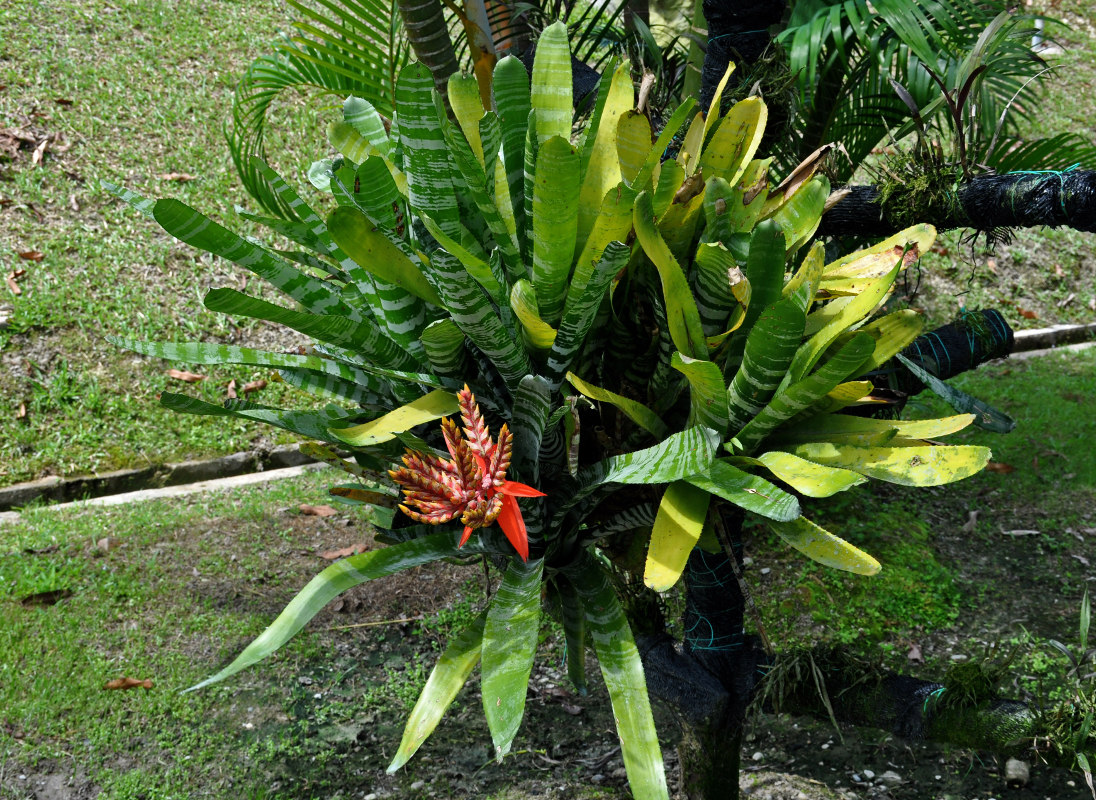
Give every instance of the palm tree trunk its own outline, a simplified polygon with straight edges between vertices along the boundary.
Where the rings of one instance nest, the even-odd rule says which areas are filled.
[[[447,83],[449,76],[458,71],[458,65],[452,40],[449,34],[440,0],[398,0],[399,9],[407,36],[417,59],[430,69],[436,88],[443,98],[447,96]]]

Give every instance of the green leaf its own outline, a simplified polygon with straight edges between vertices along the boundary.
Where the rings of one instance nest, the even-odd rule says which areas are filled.
[[[148,199],[136,192],[109,182],[103,181],[100,185],[106,191],[122,200],[141,213],[151,219],[155,219],[152,211],[156,201]]]
[[[941,380],[901,354],[896,354],[896,358],[920,380],[953,408],[957,411],[975,414],[974,424],[981,428],[999,433],[1007,433],[1013,430],[1017,424],[1012,418],[984,402]]]
[[[653,146],[648,153],[643,166],[635,179],[634,184],[638,186],[645,186],[653,173],[654,169],[680,129],[688,118],[697,101],[691,97],[687,97],[674,111],[666,122]],[[692,170],[686,170],[684,174],[692,176]]]
[[[785,522],[770,521],[769,525],[783,540],[813,560],[825,566],[867,576],[877,574],[882,567],[876,559],[842,539],[828,532],[804,517],[799,517],[793,520]]]
[[[921,420],[902,420],[878,419],[840,414],[821,414],[780,430],[776,438],[783,444],[793,444],[811,442],[829,442],[835,444],[847,444],[866,445],[883,436],[895,435],[909,440],[934,439],[954,433],[967,427],[975,418],[973,414],[965,414],[941,418]]]
[[[728,390],[730,430],[740,430],[764,408],[783,381],[794,356],[801,343],[805,318],[803,310],[793,298],[787,298],[765,309],[747,337],[741,364]]]
[[[561,575],[555,578],[553,584],[556,588],[560,606],[560,616],[565,636],[566,658],[568,677],[578,694],[584,697],[587,693],[585,665],[587,641],[586,613],[581,600],[571,582]]]
[[[778,478],[801,494],[811,497],[820,498],[828,497],[866,481],[862,475],[848,470],[828,467],[805,460],[789,453],[778,451],[770,451],[759,456],[755,459],[740,459],[766,467]]]
[[[621,176],[616,147],[616,130],[620,116],[632,108],[634,101],[634,89],[632,83],[629,64],[623,63],[612,73],[611,80],[602,79],[597,106],[594,116],[586,130],[581,154],[580,173],[582,180],[578,203],[578,228],[576,241],[579,247],[585,244],[596,219],[601,213],[603,201],[607,192],[621,182]]]
[[[187,690],[193,691],[218,682],[267,657],[289,640],[331,600],[348,589],[370,580],[387,576],[400,571],[454,556],[472,554],[479,551],[475,543],[469,543],[462,551],[457,548],[458,532],[450,531],[427,536],[390,547],[364,553],[337,561],[311,580],[286,607],[274,622],[230,664],[219,672]]]
[[[729,421],[728,392],[724,382],[722,370],[714,362],[690,358],[675,351],[671,357],[671,367],[685,375],[690,387],[690,410],[687,426],[701,425],[714,429],[722,435],[726,434]]]
[[[387,769],[388,774],[394,773],[408,761],[434,730],[480,659],[484,630],[487,614],[486,609],[455,638],[451,640],[433,670],[406,722],[402,739],[396,755]]]
[[[643,114],[628,110],[619,116],[616,131],[616,147],[621,176],[625,183],[637,191],[644,191],[646,184],[639,184],[637,180],[641,175],[649,175],[643,168],[652,147],[652,133],[649,119]]]
[[[799,381],[811,370],[825,351],[839,335],[871,313],[887,295],[890,291],[894,281],[903,265],[903,261],[899,257],[898,261],[886,275],[873,281],[870,286],[843,306],[837,315],[828,322],[804,344],[797,353],[791,367],[792,381]]]
[[[650,433],[657,439],[663,439],[669,434],[669,429],[656,413],[643,404],[588,383],[569,371],[566,375],[567,381],[580,393],[591,400],[608,403],[616,407],[643,429]]]
[[[527,227],[524,202],[524,181],[525,147],[530,109],[530,95],[529,76],[521,62],[513,56],[506,56],[497,63],[494,70],[493,90],[502,136],[503,159],[516,231],[525,231]]]
[[[587,282],[608,245],[613,241],[624,242],[632,229],[633,207],[636,195],[635,191],[620,183],[607,191],[602,201],[601,209],[576,261],[575,269],[568,291],[568,305],[575,298],[581,297]]]
[[[440,377],[455,381],[463,381],[466,375],[467,356],[464,345],[465,337],[451,318],[443,318],[428,325],[421,334],[420,339],[433,372]]]
[[[555,22],[544,29],[538,38],[532,75],[531,94],[531,105],[536,114],[536,128],[539,145],[556,135],[566,140],[570,138],[573,112],[571,55],[566,25],[562,22]]]
[[[626,265],[630,255],[630,248],[619,242],[611,242],[604,250],[594,269],[589,275],[580,292],[575,291],[574,281],[559,329],[554,338],[546,363],[546,373],[553,391],[557,389],[564,374],[583,345],[613,279]]]
[[[448,77],[447,94],[455,119],[482,168],[485,163],[483,144],[480,138],[479,123],[484,114],[484,109],[480,95],[478,82],[474,76],[455,73]]]
[[[250,270],[298,302],[308,311],[314,313],[347,313],[348,309],[343,304],[336,289],[324,282],[308,276],[289,263],[221,226],[178,200],[158,200],[153,207],[153,215],[164,230],[186,243],[227,259]]]
[[[807,443],[793,448],[792,453],[819,464],[853,470],[869,477],[907,486],[936,486],[964,479],[982,470],[989,460],[990,452],[988,448],[976,446],[920,446],[870,447],[821,443]]]
[[[460,235],[459,212],[452,179],[452,167],[445,144],[442,123],[433,99],[434,85],[430,70],[418,61],[408,65],[401,71],[396,92],[396,99],[399,112],[399,134],[407,170],[409,204],[422,216],[431,218],[447,235],[459,241]]]
[[[541,313],[546,323],[556,324],[562,316],[568,281],[576,244],[580,180],[579,167],[579,154],[565,138],[553,137],[542,141],[538,152],[533,193],[533,220],[532,279]]]
[[[458,413],[459,409],[455,393],[443,390],[434,390],[418,399],[367,423],[347,428],[332,430],[332,434],[342,441],[355,446],[364,447],[381,443],[396,438],[397,433],[403,433],[418,425]]]
[[[421,217],[420,220],[430,233],[449,254],[456,256],[469,275],[486,291],[496,305],[504,305],[506,297],[502,279],[494,273],[491,265],[485,260],[461,244],[458,240],[451,238],[432,220],[427,217]]]
[[[701,154],[700,165],[705,178],[720,177],[733,186],[742,176],[752,159],[761,141],[767,120],[767,108],[760,98],[750,97],[735,104],[719,122],[714,135]]]
[[[415,264],[356,208],[343,206],[334,210],[328,219],[328,227],[336,243],[365,270],[387,282],[398,286],[416,297],[438,306],[443,304],[437,292],[424,275],[420,266]]]
[[[666,304],[666,312],[670,334],[674,344],[682,354],[698,359],[708,360],[708,351],[696,304],[682,269],[674,258],[655,225],[654,213],[649,193],[641,192],[636,200],[633,217],[633,221],[637,237],[644,251],[654,264],[659,272]]]
[[[773,221],[780,225],[786,237],[786,248],[788,253],[794,252],[810,240],[819,226],[825,203],[830,193],[829,180],[823,176],[815,176],[786,202],[780,208],[772,217]]]
[[[706,473],[712,465],[720,437],[715,431],[701,426],[697,426],[671,435],[656,445],[649,448],[614,456],[580,471],[580,482],[585,484],[600,483],[644,484],[666,483]]]
[[[862,374],[877,369],[912,343],[923,331],[925,323],[923,315],[912,309],[903,309],[886,315],[861,328],[863,332],[871,334],[876,340],[876,346],[871,356],[861,368]]]
[[[708,492],[683,481],[676,481],[668,486],[661,500],[651,533],[644,574],[644,583],[654,591],[663,592],[671,588],[679,579],[688,559],[689,554],[698,541],[703,529],[711,496]]]
[[[331,425],[341,422],[349,416],[350,412],[334,406],[329,406],[323,410],[311,412],[279,409],[243,401],[229,401],[224,405],[217,405],[184,395],[164,392],[159,399],[162,406],[176,412],[208,416],[229,416],[261,422],[310,438],[333,443],[338,442],[327,432]]]
[[[393,400],[390,386],[383,380],[375,376],[364,373],[355,376],[354,380],[349,380],[328,374],[319,373],[309,369],[281,368],[278,373],[284,382],[291,386],[334,401],[347,402],[360,406],[377,410],[386,410],[391,408]],[[322,438],[333,442],[337,441],[326,432]]]
[[[737,434],[736,438],[745,452],[749,452],[782,423],[808,408],[831,392],[844,380],[855,373],[874,348],[874,342],[868,334],[858,333],[818,370],[813,374],[779,392],[761,412]]]
[[[512,285],[509,302],[514,313],[524,330],[529,342],[537,349],[547,349],[551,347],[558,332],[541,317],[535,289],[531,283],[524,279],[520,279]]]
[[[641,660],[627,619],[605,572],[589,554],[583,553],[581,558],[568,572],[568,577],[579,591],[586,610],[587,626],[610,697],[631,792],[635,800],[668,800],[669,796],[665,780],[663,761],[655,728]]]
[[[734,466],[726,459],[715,459],[704,472],[696,472],[685,479],[694,486],[729,501],[742,508],[770,519],[786,521],[796,518],[800,513],[799,504],[795,497],[758,476],[747,473]]]
[[[739,268],[733,256],[721,243],[702,243],[697,246],[693,260],[695,274],[694,283],[694,292],[703,330],[707,336],[715,336],[726,329],[732,312],[743,312],[750,299],[749,283]]]
[[[498,761],[508,753],[522,719],[532,664],[536,649],[540,621],[543,560],[535,560],[527,563],[512,560],[490,605],[483,635],[482,670],[482,696],[484,708]]]
[[[551,395],[548,383],[543,377],[530,375],[522,379],[515,394],[512,413],[513,439],[512,469],[523,478],[534,485],[539,481],[539,456],[542,437],[549,416]]]

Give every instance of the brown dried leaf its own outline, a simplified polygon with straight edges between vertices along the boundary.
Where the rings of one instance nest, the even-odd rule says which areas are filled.
[[[1022,318],[1029,319],[1037,319],[1038,317],[1037,313],[1034,311],[1022,308],[1017,309]]]
[[[265,389],[267,385],[267,381],[263,379],[259,379],[248,383],[243,386],[241,390],[244,395]]]
[[[335,560],[344,558],[368,551],[369,547],[364,543],[358,543],[339,549],[322,552],[320,555],[324,560]]]
[[[311,516],[328,517],[336,515],[338,512],[332,507],[328,505],[317,505],[301,504],[299,507],[299,513],[306,516]]]
[[[57,104],[65,106],[69,106],[73,105],[74,100],[67,98],[55,98],[54,100]]]
[[[38,144],[32,154],[32,164],[36,166],[40,164],[43,159],[52,137],[46,137],[40,142]]]
[[[913,663],[924,663],[923,655],[920,647],[918,643],[912,643],[907,654],[907,659]]]
[[[44,255],[41,251],[33,250],[20,252],[18,253],[19,257],[23,259],[38,262],[42,261],[44,259]]]
[[[1056,263],[1054,265],[1054,271],[1055,277],[1060,279],[1064,277],[1064,273],[1062,269],[1060,264]]]
[[[147,690],[153,688],[153,681],[150,679],[141,680],[129,677],[123,677],[106,682],[103,687],[104,690],[128,690],[136,688],[143,688]]]
[[[25,419],[27,416],[27,411],[25,403],[21,402],[15,416],[16,419]]]
[[[97,549],[103,552],[107,552],[120,546],[121,540],[117,537],[111,537],[107,536],[97,541],[96,545]]]
[[[235,379],[231,379],[228,384],[226,390],[226,395],[227,399],[237,399],[238,396],[236,390],[237,383],[236,383]]]
[[[163,180],[179,182],[181,183],[196,180],[197,176],[185,173],[170,172],[172,173],[167,173],[158,175],[159,179]]]
[[[172,369],[168,369],[165,374],[172,379],[183,381],[189,383],[195,383],[201,381],[206,380],[207,376],[180,370]]]
[[[20,599],[21,603],[26,606],[42,606],[53,605],[60,601],[72,595],[72,591],[68,589],[57,589],[30,594]]]
[[[1009,464],[1002,462],[995,462],[991,461],[986,464],[985,471],[1003,474],[1009,474],[1015,471],[1015,467]]]
[[[22,294],[22,291],[16,282],[14,273],[9,273],[6,277],[6,283],[9,289],[14,295],[18,296]]]
[[[986,265],[989,271],[996,275],[997,273],[997,264],[995,258],[988,258]]]

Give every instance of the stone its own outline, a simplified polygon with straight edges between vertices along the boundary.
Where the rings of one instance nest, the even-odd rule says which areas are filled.
[[[903,781],[900,775],[892,770],[888,770],[879,776],[879,781],[886,784],[895,785],[902,783]]]

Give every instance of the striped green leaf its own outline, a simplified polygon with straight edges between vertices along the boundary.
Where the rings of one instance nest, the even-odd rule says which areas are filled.
[[[779,224],[785,235],[787,251],[792,254],[812,238],[820,223],[825,203],[830,193],[829,180],[823,176],[819,175],[813,178],[801,189],[792,196],[772,217],[773,221]]]
[[[771,220],[767,220],[760,223],[753,231],[750,237],[749,252],[746,264],[746,275],[751,287],[751,297],[745,321],[740,330],[744,332],[749,332],[764,310],[781,299],[785,268],[785,236],[779,225]]]
[[[562,315],[570,271],[576,243],[580,181],[578,151],[564,138],[552,137],[542,141],[537,156],[532,210],[533,216],[532,279],[542,316],[550,324],[557,324]]]
[[[374,156],[359,165],[356,175],[357,190],[354,194],[354,200],[370,220],[379,227],[389,238],[398,240],[399,236],[395,232],[400,222],[396,209],[402,209],[404,200],[382,160]]]
[[[726,434],[729,423],[728,393],[720,367],[711,361],[693,359],[676,352],[671,356],[671,366],[685,376],[690,386],[690,410],[687,426],[701,425],[714,429],[722,435]]]
[[[331,432],[339,439],[351,445],[362,447],[378,444],[396,438],[397,433],[403,433],[418,425],[458,413],[459,409],[455,393],[443,390],[434,390],[418,399],[369,422],[348,428],[336,429]]]
[[[533,241],[532,225],[533,213],[533,198],[535,182],[536,164],[538,159],[539,143],[537,132],[537,118],[535,109],[529,112],[524,153],[524,169],[521,195],[523,199],[523,213],[522,218],[525,223],[524,227],[516,229],[523,258],[526,264],[531,264]]]
[[[611,701],[631,792],[635,800],[668,800],[669,794],[665,779],[663,761],[654,724],[642,663],[627,619],[607,575],[591,556],[585,553],[567,574],[579,592],[586,611],[587,627]]]
[[[709,493],[684,481],[676,481],[668,486],[660,503],[652,530],[644,573],[644,583],[654,591],[663,592],[671,588],[679,579],[691,552],[701,535],[711,497]]]
[[[504,305],[506,301],[505,280],[495,273],[490,263],[484,258],[461,243],[463,241],[468,242],[471,237],[464,236],[465,230],[461,230],[462,236],[456,240],[452,238],[435,222],[427,217],[421,217],[420,220],[431,234],[448,253],[456,257],[467,272],[488,294],[497,305]]]
[[[636,192],[621,182],[608,190],[602,200],[601,209],[585,242],[578,256],[568,292],[568,303],[572,297],[580,297],[606,247],[613,241],[625,242],[632,228],[633,208]]]
[[[686,477],[687,482],[698,488],[722,498],[744,509],[773,520],[786,521],[799,517],[800,507],[797,499],[768,481],[733,466],[728,459],[715,459],[705,471]]]
[[[543,377],[530,375],[522,379],[515,394],[512,415],[512,424],[514,441],[512,460],[513,470],[528,482],[534,485],[539,481],[539,455],[543,433],[549,416],[551,395],[548,383]]]
[[[434,534],[386,548],[367,552],[337,561],[311,580],[286,607],[274,622],[230,664],[219,672],[187,690],[192,691],[219,682],[270,655],[290,639],[330,601],[343,592],[366,581],[387,576],[397,572],[446,558],[478,552],[475,542],[468,543],[462,551],[457,549],[458,531]]]
[[[495,65],[493,80],[493,90],[502,136],[503,161],[516,231],[523,231],[527,228],[524,199],[525,147],[530,109],[530,93],[529,76],[521,62],[513,56],[506,56]]]
[[[382,118],[373,105],[366,100],[356,97],[350,97],[343,103],[343,116],[345,121],[353,127],[358,134],[365,138],[379,155],[386,161],[394,161],[394,149]]]
[[[655,225],[654,213],[650,195],[642,191],[636,199],[633,221],[637,237],[644,251],[654,264],[660,276],[666,305],[666,312],[670,335],[676,348],[685,355],[699,359],[708,359],[708,351],[696,304],[683,271],[673,256]]]
[[[422,357],[422,346],[419,338],[429,321],[425,313],[427,305],[400,286],[371,275],[359,269],[360,277],[352,287],[345,287],[343,291],[354,296],[360,296],[386,335],[402,348],[417,359]]]
[[[401,742],[396,755],[387,769],[388,774],[394,773],[408,761],[434,730],[480,659],[487,612],[484,611],[456,637],[450,641],[434,668],[406,722]]]
[[[414,263],[379,230],[370,221],[360,210],[352,207],[341,207],[334,210],[328,219],[328,227],[336,243],[365,270],[387,282],[396,285],[416,297],[438,306],[442,304],[437,292],[425,276],[420,265]]]
[[[484,163],[483,145],[479,133],[479,121],[485,113],[480,95],[478,82],[474,76],[455,73],[448,77],[447,96],[455,118],[468,143],[479,162],[482,170]]]
[[[308,311],[314,313],[347,313],[348,309],[343,304],[335,288],[302,272],[288,262],[219,225],[188,206],[176,200],[158,200],[153,207],[153,215],[164,230],[186,243],[222,257],[250,270],[299,303]]]
[[[615,456],[581,470],[579,477],[582,484],[605,483],[638,484],[667,483],[707,472],[712,465],[720,437],[715,431],[701,426],[696,426],[670,436],[652,447]]]
[[[792,453],[819,464],[856,471],[868,477],[908,486],[936,486],[960,480],[982,471],[990,456],[989,448],[974,446],[934,446],[866,447],[825,443],[807,443],[793,448]]]
[[[536,649],[540,620],[543,559],[526,562],[512,560],[497,590],[489,608],[483,635],[482,668],[482,696],[485,713],[498,760],[508,753],[523,716],[530,674]]]
[[[538,143],[542,144],[549,139],[557,136],[566,140],[570,139],[573,112],[571,57],[566,25],[562,22],[556,22],[544,29],[537,41],[531,84],[531,106],[535,110]]]
[[[707,336],[717,335],[726,329],[732,313],[740,310],[744,311],[743,294],[748,304],[750,295],[745,293],[749,285],[731,253],[720,243],[701,243],[696,249],[693,261],[694,269],[694,294],[703,330]]]
[[[818,291],[824,266],[825,246],[822,242],[815,242],[806,255],[800,267],[782,289],[782,297],[787,298],[795,298],[805,313],[809,312]]]
[[[805,317],[803,311],[793,299],[786,299],[776,303],[762,313],[747,337],[741,364],[728,390],[730,429],[734,431],[740,430],[764,408],[780,385],[801,342]]]
[[[628,110],[620,115],[617,125],[616,134],[617,155],[621,176],[625,183],[640,192],[648,188],[646,183],[640,184],[637,179],[643,173],[647,178],[651,177],[643,169],[652,148],[652,133],[649,119],[643,114]]]
[[[620,242],[611,242],[604,250],[596,266],[588,276],[580,293],[576,293],[572,283],[572,292],[568,297],[565,311],[546,363],[546,373],[553,391],[558,387],[564,374],[584,343],[603,300],[613,279],[626,265],[630,255],[630,248]]]
[[[326,132],[328,141],[334,149],[346,159],[354,164],[360,163],[376,153],[375,148],[348,123],[342,120],[333,120],[328,123]]]
[[[821,414],[780,430],[778,437],[781,444],[794,444],[810,442],[824,442],[865,445],[884,435],[891,434],[907,439],[933,439],[952,434],[967,427],[975,420],[975,414],[963,414],[941,418],[921,420],[903,420],[879,419],[841,414]]]
[[[433,372],[440,377],[454,381],[462,381],[466,375],[467,357],[464,344],[465,336],[450,317],[430,323],[423,332],[420,339]]]
[[[744,450],[748,453],[782,423],[811,406],[826,395],[857,370],[874,348],[874,341],[868,334],[858,333],[819,369],[807,378],[792,384],[777,394],[769,404],[735,436]]]
[[[138,193],[128,189],[109,182],[104,181],[100,184],[103,189],[122,200],[150,219],[155,219],[152,211],[156,201],[146,198]]]
[[[669,429],[659,416],[646,406],[640,403],[589,383],[568,371],[565,379],[579,392],[585,397],[598,402],[605,402],[616,407],[638,425],[658,439],[662,439],[669,434]]]
[[[492,361],[512,392],[523,378],[533,372],[528,356],[501,322],[498,315],[479,287],[453,254],[435,250],[432,259],[444,304],[456,324],[472,343]]]
[[[401,70],[396,89],[396,104],[399,111],[399,134],[407,171],[409,204],[422,216],[429,217],[449,236],[459,240],[459,212],[452,177],[452,168],[445,142],[441,119],[433,98],[434,87],[430,69],[418,62],[413,62]]]
[[[687,120],[696,104],[696,100],[688,96],[674,111],[663,127],[654,145],[649,151],[643,166],[633,182],[638,186],[645,186],[662,157],[678,132]],[[685,169],[685,175],[692,175],[692,171]]]
[[[770,527],[786,542],[813,560],[826,566],[866,576],[877,574],[882,567],[876,559],[842,539],[830,533],[811,521],[803,517],[786,522],[769,521]]]
[[[328,433],[329,427],[346,419],[350,412],[331,406],[321,411],[309,412],[280,409],[242,401],[228,401],[223,405],[217,405],[184,395],[164,392],[159,399],[162,406],[176,412],[207,416],[228,416],[263,422],[308,438],[322,440],[333,444],[339,441]]]
[[[561,622],[564,629],[568,677],[579,696],[585,696],[587,692],[585,665],[587,641],[586,611],[576,590],[569,580],[561,576],[553,580],[559,601]]]
[[[359,371],[354,380],[350,380],[306,369],[283,368],[278,370],[278,375],[285,383],[312,394],[337,402],[348,402],[358,406],[378,410],[390,408],[393,401],[391,390],[386,381],[376,376]],[[338,441],[329,435],[325,435],[325,439],[333,442]]]
[[[1016,424],[1012,418],[982,401],[945,382],[900,353],[895,357],[921,381],[956,410],[974,414],[974,424],[981,428],[999,433],[1007,433],[1013,430]]]

